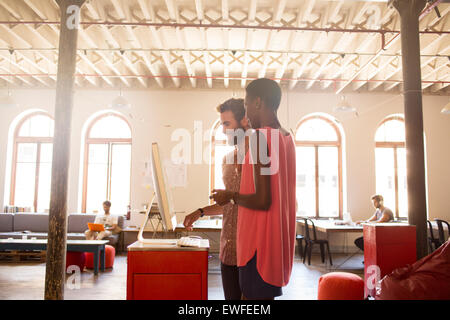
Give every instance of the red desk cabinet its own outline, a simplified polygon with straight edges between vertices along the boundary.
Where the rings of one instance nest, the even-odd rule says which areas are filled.
[[[204,240],[201,248],[171,246],[165,245],[159,246],[152,244],[144,244],[136,242],[128,247],[127,286],[127,300],[207,300],[208,294],[208,253],[209,244],[208,240]]]
[[[411,225],[398,223],[379,223],[375,224],[363,224],[364,250],[364,265],[365,287],[365,297],[370,296],[374,297],[376,290],[376,280],[379,280],[399,267],[403,267],[416,261],[416,227]]]

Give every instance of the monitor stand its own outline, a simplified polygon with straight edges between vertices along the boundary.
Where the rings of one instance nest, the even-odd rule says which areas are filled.
[[[176,240],[170,239],[154,239],[157,233],[159,225],[162,226],[163,231],[165,231],[164,224],[163,226],[162,222],[161,212],[155,213],[150,213],[154,201],[156,196],[154,191],[152,195],[152,200],[149,205],[146,214],[144,221],[139,231],[138,236],[138,241],[141,243],[159,245],[165,245],[163,244],[169,245],[176,244]],[[152,239],[147,239],[143,237],[143,233],[146,226],[148,222],[150,220],[153,232]],[[158,221],[156,228],[152,220],[153,218],[152,216],[157,217]]]

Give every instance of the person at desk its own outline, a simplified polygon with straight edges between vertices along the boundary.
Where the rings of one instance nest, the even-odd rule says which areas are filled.
[[[375,212],[368,220],[355,222],[357,225],[368,222],[374,223],[378,223],[389,222],[394,220],[394,216],[392,211],[388,208],[384,206],[383,201],[383,197],[380,195],[374,195],[371,199],[376,210]],[[364,242],[363,237],[358,237],[354,242],[357,247],[363,251],[364,251]]]
[[[86,240],[101,240],[112,235],[113,232],[117,232],[119,228],[118,225],[118,217],[110,214],[111,202],[109,201],[104,201],[103,203],[104,215],[97,215],[94,222],[96,224],[103,224],[105,229],[104,231],[99,232],[88,230],[85,231]]]
[[[237,252],[237,261],[239,269],[239,280],[244,299],[264,299],[271,300],[278,296],[282,295],[282,287],[288,284],[291,274],[293,263],[296,226],[295,215],[295,190],[296,170],[295,147],[292,135],[282,127],[276,114],[281,101],[281,89],[277,82],[266,78],[261,78],[251,82],[246,88],[245,107],[251,125],[255,130],[249,138],[249,148],[242,166],[241,186],[239,192],[232,190],[213,190],[212,198],[220,205],[225,205],[230,202],[238,205]]]
[[[241,291],[239,285],[239,276],[236,259],[236,237],[238,206],[230,203],[222,207],[216,204],[200,208],[185,217],[184,225],[188,230],[192,230],[193,223],[205,215],[223,215],[222,229],[220,239],[220,251],[219,256],[221,263],[221,271],[225,300],[237,300],[241,299]],[[249,128],[248,121],[245,116],[244,99],[229,99],[217,107],[217,110],[220,114],[220,120],[224,132],[227,136],[228,144],[235,146],[235,150],[224,157],[222,166],[223,180],[225,187],[230,190],[239,191],[241,176],[241,165],[242,161],[238,161],[238,157],[243,158],[245,149],[243,140],[244,132]],[[241,134],[233,134],[241,129]]]

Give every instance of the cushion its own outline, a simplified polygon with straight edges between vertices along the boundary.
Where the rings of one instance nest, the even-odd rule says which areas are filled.
[[[77,213],[70,213],[68,217],[68,228],[67,232],[70,233],[84,233],[88,228],[87,222],[88,223],[89,222],[93,223],[95,219],[96,215],[95,214]]]
[[[112,268],[114,264],[115,254],[115,249],[114,247],[109,245],[105,245],[105,268]],[[87,252],[85,253],[86,259],[86,268],[93,269],[94,267],[93,258],[94,254],[91,252]],[[101,267],[100,264],[100,255],[99,258],[99,268]]]
[[[49,215],[46,213],[15,213],[14,216],[14,231],[23,231],[27,230],[35,232],[48,232],[49,219]]]
[[[11,213],[0,213],[0,232],[12,232],[13,230],[13,221],[14,215]]]
[[[318,296],[318,300],[364,300],[364,282],[362,278],[357,275],[351,273],[343,272],[331,272],[321,276],[319,279]]]
[[[66,255],[66,271],[68,267],[72,265],[75,265],[79,267],[81,272],[84,270],[85,264],[85,260],[86,260],[84,252],[80,252],[68,251]]]
[[[380,300],[450,300],[450,241],[447,241],[431,254],[417,261],[411,265],[396,269],[382,279],[380,283],[380,289],[376,294],[375,299]]]

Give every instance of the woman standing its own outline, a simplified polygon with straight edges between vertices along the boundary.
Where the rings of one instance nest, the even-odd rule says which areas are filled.
[[[242,169],[240,191],[236,192],[229,190],[213,190],[212,198],[220,205],[224,205],[229,202],[238,204],[237,253],[237,264],[239,268],[239,280],[244,299],[271,299],[282,294],[282,287],[288,284],[292,269],[295,246],[295,233],[296,229],[295,216],[295,179],[296,175],[295,164],[295,147],[292,137],[288,131],[282,128],[277,116],[277,112],[281,99],[281,89],[275,81],[263,78],[251,82],[246,89],[245,105],[248,118],[254,131],[250,137],[249,150],[246,155]]]

